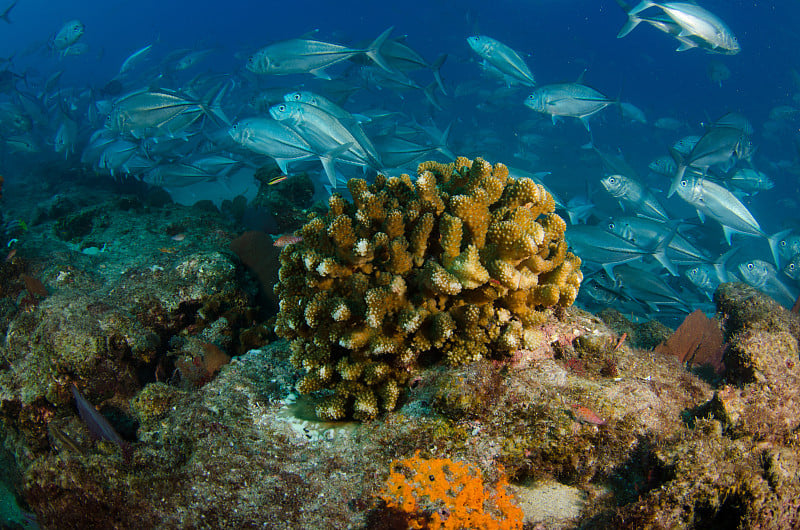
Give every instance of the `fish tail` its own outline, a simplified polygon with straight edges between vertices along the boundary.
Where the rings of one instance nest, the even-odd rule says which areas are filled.
[[[9,15],[12,9],[16,6],[17,2],[15,1],[1,14],[0,15],[0,19],[4,20],[6,23],[11,24],[12,22],[9,17]]]
[[[679,225],[675,224],[667,235],[657,243],[653,251],[652,255],[661,265],[665,267],[670,274],[674,276],[679,276],[677,268],[667,255],[666,251],[670,243],[677,233]]]
[[[447,146],[452,123],[447,125],[447,127],[438,139],[434,139],[438,146],[436,149],[439,152],[449,159],[454,159],[456,158]]]
[[[670,148],[670,153],[677,166],[677,170],[674,176],[667,194],[668,199],[676,192],[679,185],[684,176],[688,166],[685,161],[683,155],[675,149]]]
[[[647,0],[642,1],[636,6],[632,8],[625,2],[621,0],[616,0],[619,6],[628,13],[628,20],[618,33],[617,38],[622,38],[628,35],[642,20],[641,18],[637,16],[637,14],[655,4]]]
[[[617,38],[622,38],[628,35],[641,21],[641,19],[634,15],[629,15],[627,22],[623,26],[618,33]]]
[[[445,54],[441,54],[437,59],[430,67],[431,68],[436,82],[443,95],[447,95],[441,76],[440,69],[443,64],[449,55]]]
[[[392,26],[379,35],[369,46],[364,53],[374,62],[380,67],[386,71],[395,74],[396,70],[390,66],[380,52],[381,47],[393,30],[393,26]]]
[[[223,81],[218,87],[207,95],[205,101],[208,102],[202,104],[203,111],[209,116],[223,123],[228,126],[231,126],[231,122],[224,112],[221,106],[221,102],[223,98],[227,93],[232,81]]]
[[[728,282],[729,280],[727,272],[727,264],[730,259],[739,251],[739,248],[734,248],[721,255],[713,264],[715,271],[720,282]]]
[[[337,185],[337,179],[335,167],[335,161],[338,156],[348,150],[354,145],[351,141],[319,155],[319,159],[328,178],[331,185],[332,189],[336,189]]]
[[[432,106],[439,110],[443,110],[441,106],[435,98],[434,93],[436,86],[436,82],[433,82],[427,86],[423,89],[423,93],[426,98]]]

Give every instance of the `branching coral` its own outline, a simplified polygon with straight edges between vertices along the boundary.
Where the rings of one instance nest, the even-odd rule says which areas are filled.
[[[503,476],[494,487],[485,486],[480,469],[473,465],[444,458],[425,459],[420,457],[418,450],[413,457],[393,462],[393,470],[379,496],[386,504],[388,508],[402,513],[406,518],[410,528],[451,529],[477,528],[486,529],[522,529],[523,512],[513,501],[506,489],[508,484]]]
[[[317,408],[319,418],[338,419],[350,414],[364,420],[395,408],[401,387],[415,370],[421,354],[456,365],[474,361],[486,355],[503,355],[527,346],[529,329],[540,320],[543,307],[572,305],[582,279],[580,260],[566,249],[564,221],[554,213],[554,201],[544,188],[529,179],[511,179],[505,166],[461,157],[450,164],[427,162],[419,165],[418,178],[378,176],[372,186],[359,178],[348,181],[353,205],[337,194],[330,198],[328,215],[312,218],[301,230],[302,240],[283,248],[277,294],[281,301],[276,332],[291,341],[292,363],[306,373],[297,386],[299,392],[333,391]]]

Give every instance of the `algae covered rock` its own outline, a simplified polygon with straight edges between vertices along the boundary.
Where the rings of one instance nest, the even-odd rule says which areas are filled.
[[[285,247],[281,255],[280,281],[275,288],[281,304],[275,333],[291,341],[293,365],[306,371],[297,388],[302,394],[326,390],[331,394],[316,407],[319,418],[338,419],[350,414],[360,420],[394,409],[403,384],[416,369],[421,358],[457,366],[488,356],[507,354],[528,346],[528,333],[546,307],[572,305],[582,279],[579,258],[568,252],[564,234],[567,225],[554,211],[554,200],[542,187],[529,179],[511,179],[504,165],[458,158],[451,165],[428,162],[419,165],[417,178],[378,176],[371,186],[359,178],[348,181],[353,204],[336,194],[330,198],[328,214],[312,218],[300,231],[303,240]]]

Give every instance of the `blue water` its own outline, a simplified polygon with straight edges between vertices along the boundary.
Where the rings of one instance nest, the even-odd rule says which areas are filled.
[[[777,187],[743,200],[768,234],[797,224],[791,209],[799,200],[795,138],[800,124],[796,116],[776,124],[769,119],[770,109],[780,105],[799,106],[792,98],[800,90],[790,71],[800,66],[796,28],[800,26],[800,8],[795,2],[705,1],[702,5],[725,21],[738,38],[742,51],[735,56],[713,55],[697,49],[676,53],[677,40],[643,23],[624,39],[615,38],[627,17],[615,1],[389,2],[270,2],[257,6],[247,3],[135,1],[50,3],[39,0],[21,0],[11,13],[12,24],[0,23],[0,56],[13,58],[4,67],[27,78],[13,89],[49,103],[48,115],[34,124],[32,133],[40,143],[36,163],[44,159],[61,167],[94,170],[78,160],[97,124],[86,123],[84,106],[115,100],[99,92],[115,76],[126,56],[151,43],[153,48],[145,61],[125,80],[123,93],[151,86],[183,91],[196,79],[224,74],[233,84],[222,104],[232,121],[264,114],[250,102],[264,91],[314,90],[326,95],[329,85],[307,74],[283,76],[256,75],[244,69],[248,56],[269,43],[313,33],[315,39],[363,47],[388,27],[431,63],[442,54],[449,55],[441,71],[449,95],[435,94],[442,108],[431,108],[419,90],[399,91],[367,85],[360,76],[360,64],[346,62],[330,67],[329,73],[340,85],[363,88],[342,105],[353,113],[379,108],[398,112],[395,125],[435,124],[440,130],[452,125],[448,146],[456,155],[481,156],[529,171],[552,171],[546,184],[566,201],[590,188],[598,208],[592,222],[623,213],[598,184],[604,172],[596,157],[581,148],[589,139],[579,121],[569,119],[555,128],[522,104],[530,88],[504,89],[502,81],[482,75],[479,60],[465,42],[468,35],[483,34],[498,39],[520,53],[536,76],[538,85],[575,81],[579,79],[610,97],[634,104],[647,115],[648,125],[627,122],[609,109],[591,120],[594,144],[605,152],[621,155],[644,177],[649,161],[666,154],[670,145],[683,135],[703,133],[703,125],[730,111],[740,112],[755,125],[755,166],[768,174]],[[58,102],[76,102],[79,130],[75,155],[66,158],[53,152],[53,138],[59,121]],[[87,28],[79,43],[89,46],[85,54],[59,58],[47,43],[66,21],[78,18]],[[170,71],[170,54],[181,49],[210,50],[208,57],[184,72]],[[707,252],[717,256],[727,249],[718,226],[711,222],[697,234]],[[240,182],[235,186],[203,192],[217,200],[242,193],[252,198],[256,185]],[[545,136],[544,142],[517,156],[519,135],[530,131]],[[13,153],[3,157],[6,173],[30,167],[31,156]],[[694,218],[694,210],[675,198],[665,203],[672,217]],[[728,68],[731,76],[720,84],[709,78],[709,63],[717,62]],[[653,127],[657,118],[674,118],[685,125],[677,132]],[[214,134],[219,149],[230,149],[224,129],[214,130],[206,123],[203,132]],[[172,189],[173,198],[184,203],[204,195]],[[421,87],[433,81],[429,71],[408,74]],[[44,80],[61,70],[61,80],[45,95]],[[646,182],[662,198],[667,182],[648,178]],[[765,246],[742,257],[766,258]],[[13,99],[11,89],[0,100]]]

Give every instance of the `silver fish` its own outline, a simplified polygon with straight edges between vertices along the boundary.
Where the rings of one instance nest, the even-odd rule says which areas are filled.
[[[673,149],[683,155],[688,156],[692,151],[700,140],[701,136],[694,135],[690,135],[679,138],[680,139],[673,143],[672,148]]]
[[[203,182],[213,181],[217,179],[220,175],[209,173],[192,165],[181,163],[165,164],[156,166],[145,174],[142,180],[146,183],[151,185],[165,187],[183,187]]]
[[[653,194],[643,185],[638,181],[632,178],[622,175],[610,175],[601,179],[602,186],[614,197],[619,201],[621,207],[625,210],[631,211],[637,215],[665,222],[669,220],[669,216],[664,208]]]
[[[589,127],[587,120],[588,117],[617,102],[607,97],[595,89],[579,83],[567,83],[563,84],[555,84],[543,86],[535,90],[525,101],[525,105],[535,111],[550,115],[554,123],[558,117],[574,117],[580,119],[588,131]]]
[[[673,177],[677,169],[677,166],[672,158],[668,156],[662,156],[653,160],[648,166],[650,170],[659,175]]]
[[[720,283],[720,281],[714,269],[711,265],[701,264],[688,269],[684,273],[685,277],[706,296],[709,300],[713,300],[713,294]]]
[[[105,146],[97,161],[97,168],[106,171],[114,176],[121,172],[128,173],[126,164],[137,152],[139,147],[136,143],[120,139],[109,143]]]
[[[147,55],[154,45],[150,44],[134,52],[125,59],[121,65],[117,77],[119,77],[126,75],[138,64],[145,59]]]
[[[628,12],[628,21],[617,37],[623,37],[633,30],[639,22],[646,20],[654,25],[651,19],[663,25],[658,28],[674,36],[681,44],[677,50],[682,51],[695,47],[701,47],[711,52],[731,55],[736,54],[740,51],[740,46],[735,36],[729,27],[717,16],[696,4],[681,2],[667,2],[661,3],[644,0]],[[652,7],[659,8],[681,30],[675,33],[675,27],[663,19],[641,17],[640,13]]]
[[[194,66],[215,51],[212,49],[206,49],[204,50],[195,50],[191,51],[176,61],[173,67],[176,71],[184,71]]]
[[[796,298],[797,294],[788,288],[778,276],[777,271],[773,265],[758,259],[755,259],[748,262],[740,264],[738,268],[744,279],[747,283],[775,299],[778,302],[786,307],[791,307]]]
[[[63,153],[66,160],[75,150],[78,133],[78,126],[76,122],[70,119],[65,117],[62,121],[56,133],[54,140],[54,148],[56,152]]]
[[[272,157],[284,173],[288,173],[288,163],[316,157],[316,153],[309,143],[299,134],[294,130],[281,122],[272,119],[262,118],[249,118],[235,123],[229,130],[229,135],[238,143],[254,152]]]
[[[308,91],[298,91],[283,95],[283,101],[290,102],[300,102],[315,106],[319,108],[343,122],[357,122],[357,119],[348,111],[321,95]]]
[[[791,278],[796,281],[800,281],[800,252],[791,258],[791,259],[784,267],[782,271],[785,275]]]
[[[53,37],[51,41],[51,48],[62,56],[65,55],[65,51],[79,40],[83,35],[85,31],[85,25],[79,20],[72,20],[65,23]]]
[[[747,137],[753,136],[755,130],[751,122],[746,117],[739,113],[735,112],[729,112],[722,116],[718,119],[711,123],[705,126],[709,129],[717,127],[728,127],[740,130]]]
[[[111,112],[106,119],[106,128],[138,138],[148,135],[157,135],[161,134],[176,135],[205,115],[211,116],[223,122],[228,122],[220,106],[220,101],[225,91],[221,89],[208,104],[173,91],[163,90],[143,90],[126,95],[115,101]]]
[[[417,143],[399,136],[389,134],[375,138],[375,145],[380,155],[381,160],[386,167],[396,168],[404,166],[425,156],[429,156],[438,152],[450,160],[452,153],[447,148],[446,143],[434,144],[429,145]],[[448,127],[446,133],[450,132]]]
[[[383,57],[393,70],[396,70],[404,73],[422,68],[431,70],[438,86],[442,93],[446,95],[447,93],[442,80],[440,72],[441,67],[447,58],[447,54],[440,55],[434,62],[429,64],[421,55],[405,43],[405,37],[394,39],[387,39],[381,47],[380,52]]]
[[[667,256],[665,251],[674,231],[658,242],[657,246],[650,248],[641,247],[629,241],[598,226],[586,225],[572,225],[566,233],[566,237],[569,244],[584,261],[599,264],[611,278],[615,278],[613,271],[616,266],[633,261],[640,260],[646,256],[651,256],[669,270],[671,274],[677,275],[677,269]]]
[[[582,194],[573,196],[569,199],[566,205],[563,209],[566,209],[571,225],[582,223],[586,223],[591,216],[596,207],[587,194]]]
[[[642,110],[631,103],[627,102],[621,102],[620,106],[623,118],[627,119],[632,122],[637,122],[643,124],[647,124],[647,119],[645,114]]]
[[[325,69],[340,62],[360,54],[365,54],[374,62],[388,71],[393,71],[380,54],[380,48],[394,28],[389,28],[380,35],[366,49],[359,49],[326,42],[299,38],[276,42],[259,50],[249,58],[246,66],[249,71],[260,74],[282,75],[308,73],[323,79],[331,79]]]
[[[791,260],[795,255],[800,254],[800,235],[787,232],[784,237],[780,238],[778,242],[778,249],[780,257],[784,260]]]
[[[358,138],[346,125],[320,108],[302,102],[286,102],[273,106],[270,110],[270,115],[275,119],[284,122],[302,135],[317,152],[327,152],[349,144],[349,148],[340,154],[339,159],[348,163],[380,169],[381,165],[377,152],[372,144],[366,137]],[[329,173],[329,178],[333,178]]]
[[[759,224],[746,207],[726,188],[707,179],[695,177],[683,177],[677,188],[677,193],[683,200],[695,207],[701,220],[708,216],[721,224],[727,244],[731,246],[731,234],[736,233],[765,238],[769,244],[775,264],[779,264],[778,251],[779,241],[788,234],[788,230],[769,236],[762,230]]]
[[[693,310],[685,301],[683,297],[667,284],[661,276],[650,271],[627,265],[623,265],[615,269],[617,287],[629,297],[647,305],[652,311],[659,311],[661,305],[675,306],[689,312]]]
[[[658,244],[660,240],[668,236],[673,227],[679,226],[679,222],[675,221],[668,223],[640,217],[628,217],[615,217],[607,223],[607,230],[624,238],[641,247],[650,248]],[[672,262],[684,265],[701,263],[708,264],[715,264],[714,259],[706,252],[695,245],[680,233],[676,233],[669,242],[666,253]],[[721,280],[726,281],[724,266],[730,256],[725,254],[721,259],[721,267],[717,268]],[[731,255],[736,251],[730,251]]]
[[[702,170],[705,174],[709,167],[717,165],[731,167],[738,159],[748,159],[752,151],[752,143],[748,135],[738,128],[728,127],[713,127],[704,134],[693,148],[691,152],[685,157],[672,148],[670,152],[678,167],[667,195],[669,198],[674,194],[688,167],[692,167]]]
[[[736,172],[729,180],[732,185],[741,190],[747,193],[752,193],[760,191],[772,189],[775,183],[764,173],[751,168],[739,168]]]
[[[601,159],[604,168],[607,172],[607,174],[617,174],[622,175],[631,179],[638,180],[639,176],[635,169],[627,162],[620,152],[620,155],[604,152],[596,147],[592,148]]]
[[[472,50],[484,59],[484,64],[494,69],[500,73],[509,85],[517,83],[528,86],[535,86],[534,76],[525,62],[516,51],[496,39],[483,35],[467,37],[467,41]]]
[[[337,119],[344,125],[353,136],[359,145],[370,148],[372,142],[364,131],[358,119],[352,114],[323,96],[307,91],[299,91],[284,95],[284,101],[289,102],[299,102],[308,104],[318,108]],[[378,157],[376,151],[374,151],[376,161]]]
[[[732,72],[725,64],[718,60],[710,60],[707,66],[707,77],[713,82],[718,84],[721,89],[722,86],[722,82],[730,79]]]

